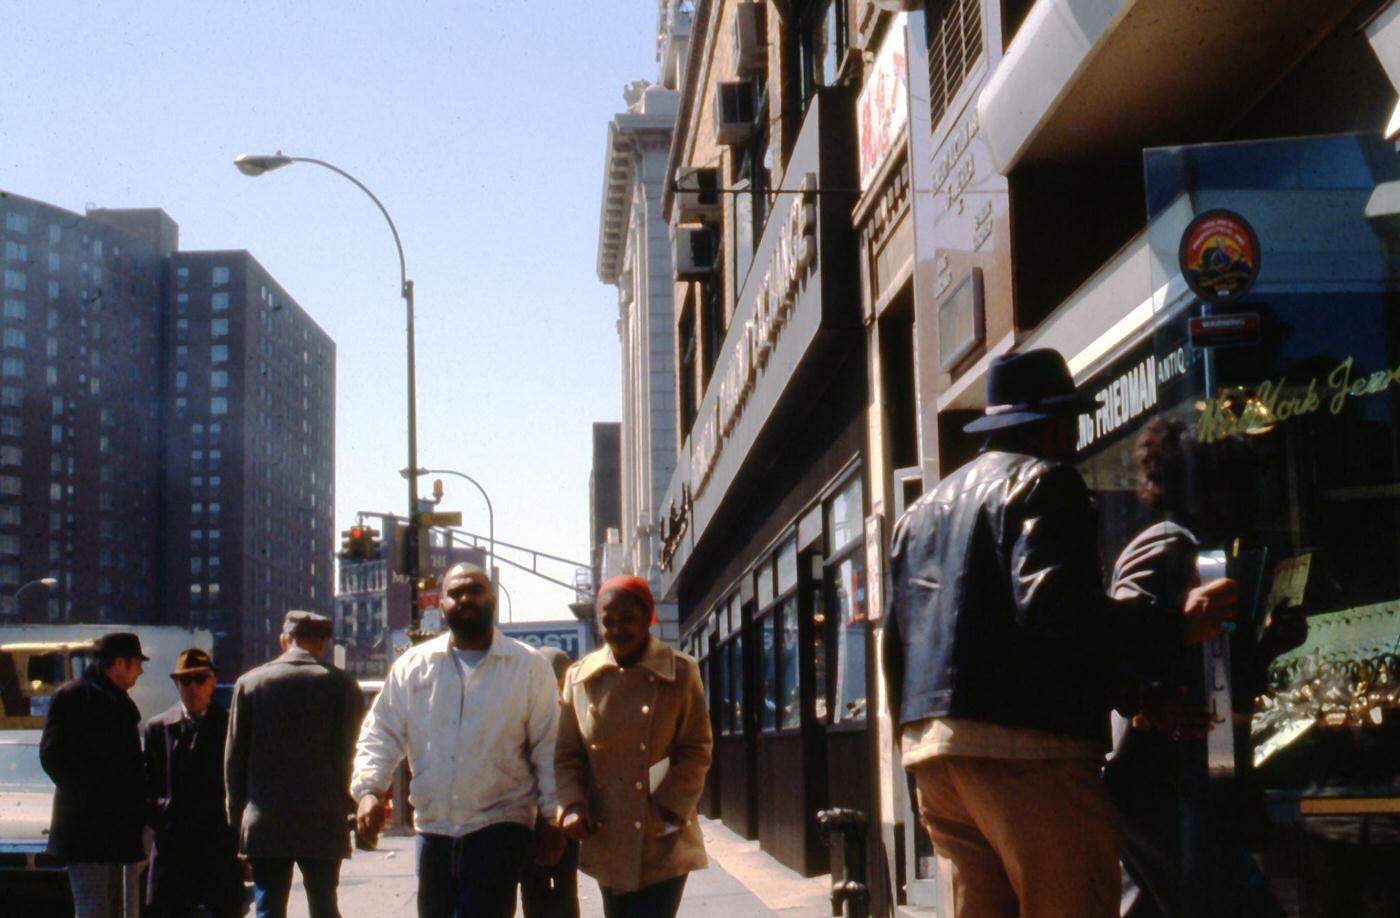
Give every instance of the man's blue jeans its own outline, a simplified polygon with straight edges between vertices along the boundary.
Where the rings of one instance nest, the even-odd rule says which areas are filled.
[[[300,869],[307,897],[310,918],[340,918],[337,899],[338,880],[342,861],[337,859],[252,858],[251,862],[253,875],[255,911],[257,918],[285,918],[292,881],[293,863]]]
[[[417,834],[418,894],[418,913],[421,918],[513,918],[516,910],[517,889],[533,836],[531,829],[516,823],[498,823],[461,837],[426,834]]]

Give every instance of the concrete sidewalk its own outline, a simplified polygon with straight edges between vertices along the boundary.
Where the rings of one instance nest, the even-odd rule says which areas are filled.
[[[690,874],[680,913],[681,918],[704,918],[717,915],[726,918],[756,918],[778,915],[787,918],[816,918],[829,915],[827,877],[803,879],[758,849],[758,842],[743,840],[718,822],[701,819],[710,868]],[[375,852],[356,851],[354,857],[343,865],[340,887],[341,912],[347,918],[367,916],[390,918],[414,918],[416,914],[416,886],[413,838],[385,837]],[[581,918],[603,918],[602,901],[596,882],[582,874],[578,880]],[[308,918],[304,891],[297,873],[288,910],[289,918]]]

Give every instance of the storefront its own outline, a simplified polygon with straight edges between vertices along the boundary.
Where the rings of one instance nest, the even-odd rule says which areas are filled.
[[[1255,849],[1270,893],[1288,914],[1395,914],[1400,898],[1394,865],[1400,857],[1400,451],[1400,258],[1400,160],[1393,145],[1374,135],[1340,136],[1154,149],[1145,154],[1151,287],[1139,292],[1153,306],[1147,321],[1093,361],[1097,369],[1081,383],[1095,393],[1098,407],[1080,420],[1080,466],[1098,498],[1104,571],[1111,573],[1125,546],[1146,528],[1168,518],[1198,539],[1201,575],[1225,571],[1241,582],[1241,623],[1227,643],[1183,653],[1181,673],[1196,700],[1213,706],[1224,720],[1233,708],[1236,731],[1218,729],[1179,766],[1182,801],[1192,797],[1192,773],[1202,776],[1203,798],[1233,808],[1228,824],[1243,849]],[[1186,901],[1213,880],[1183,837],[1182,888]],[[1228,881],[1243,889],[1248,880],[1237,872]]]
[[[737,299],[736,309],[663,508],[662,582],[664,593],[681,605],[683,646],[702,659],[716,737],[715,756],[702,806],[791,868],[809,876],[828,870],[828,854],[815,822],[815,811],[834,803],[870,810],[871,784],[865,728],[870,650],[864,613],[862,452],[866,378],[849,196],[821,193],[825,188],[848,189],[855,183],[850,92],[821,89],[804,121]]]

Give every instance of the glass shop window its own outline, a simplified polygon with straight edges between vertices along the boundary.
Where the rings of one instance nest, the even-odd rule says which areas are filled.
[[[858,476],[841,488],[828,504],[826,522],[830,561],[826,567],[827,605],[834,630],[835,670],[834,674],[832,716],[833,721],[859,721],[865,718],[867,705],[866,648],[868,633],[863,541],[861,537],[863,496]]]
[[[762,616],[758,626],[760,667],[759,691],[760,707],[758,712],[760,729],[766,733],[778,729],[777,709],[776,671],[778,655],[777,641],[776,614],[771,610]]]

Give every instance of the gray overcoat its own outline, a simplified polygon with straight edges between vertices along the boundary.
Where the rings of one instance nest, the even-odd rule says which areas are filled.
[[[279,657],[242,675],[234,686],[224,767],[230,825],[238,832],[240,852],[249,857],[338,859],[350,856],[348,817],[354,808],[349,789],[353,753],[364,703],[357,680],[294,646]]]

